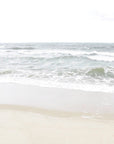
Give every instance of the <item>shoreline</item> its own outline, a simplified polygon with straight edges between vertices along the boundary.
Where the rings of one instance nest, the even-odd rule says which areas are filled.
[[[72,90],[60,88],[53,88],[41,87],[30,85],[26,85],[11,83],[0,83],[1,94],[0,97],[0,104],[10,105],[14,105],[32,107],[36,107],[36,108],[48,110],[53,111],[57,111],[75,113],[95,114],[98,115],[114,115],[114,93],[93,92],[89,92],[77,90]]]

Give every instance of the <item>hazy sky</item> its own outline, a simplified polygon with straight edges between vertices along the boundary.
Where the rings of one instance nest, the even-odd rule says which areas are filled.
[[[0,42],[114,42],[114,4],[113,0],[0,0]]]

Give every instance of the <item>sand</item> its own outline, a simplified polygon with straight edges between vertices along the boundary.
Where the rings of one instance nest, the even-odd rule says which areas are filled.
[[[104,120],[89,118],[90,119],[84,118],[80,116],[73,116],[75,117],[69,116],[62,116],[62,117],[57,115],[49,114],[45,112],[45,114],[41,112],[34,112],[29,110],[31,109],[26,110],[22,107],[12,106],[14,107],[7,106],[3,106],[3,104],[0,108],[0,143],[3,144],[114,144],[114,120]]]
[[[83,113],[102,114],[112,114],[114,117],[114,93],[93,92],[92,92],[76,90],[72,90],[59,88],[52,88],[40,87],[36,86],[19,84],[11,83],[0,83],[0,104],[7,104],[18,105],[35,107],[52,110],[56,110],[70,112],[74,112],[78,113],[83,112]]]
[[[84,92],[72,90],[59,89],[53,88],[42,88],[35,86],[31,86],[7,83],[8,84],[0,84],[0,144],[114,144],[114,95],[107,93],[100,93]]]

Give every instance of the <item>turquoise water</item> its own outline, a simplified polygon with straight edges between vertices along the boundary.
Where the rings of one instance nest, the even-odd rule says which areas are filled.
[[[0,46],[0,82],[13,82],[26,84],[30,84],[48,87],[59,87],[72,89],[76,89],[93,91],[97,91],[114,92],[114,44],[110,43],[104,44],[106,43],[28,43],[14,44],[10,43],[4,44],[3,42]]]

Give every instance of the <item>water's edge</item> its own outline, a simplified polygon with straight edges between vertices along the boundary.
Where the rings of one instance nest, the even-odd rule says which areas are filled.
[[[77,90],[71,90],[59,88],[49,88],[34,86],[18,84],[4,83],[0,83],[1,94],[0,97],[0,104],[5,105],[17,105],[24,106],[33,107],[50,110],[53,111],[61,111],[75,113],[82,113],[85,117],[89,115],[93,117],[101,117],[104,115],[110,115],[114,116],[114,93],[93,92],[88,92]]]

